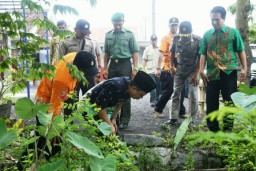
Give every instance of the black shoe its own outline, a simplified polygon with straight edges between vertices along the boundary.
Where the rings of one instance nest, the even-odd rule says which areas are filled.
[[[163,125],[169,126],[169,125],[173,126],[171,125],[177,125],[178,124],[178,120],[176,119],[169,119],[169,120],[163,123]]]
[[[155,107],[155,103],[152,102],[150,105],[151,107]]]
[[[127,128],[129,126],[126,124],[120,124],[118,127],[119,130],[122,130]]]

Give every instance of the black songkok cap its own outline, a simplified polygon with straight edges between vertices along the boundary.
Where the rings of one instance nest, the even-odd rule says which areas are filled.
[[[156,88],[156,84],[154,80],[146,73],[142,71],[138,71],[134,78],[133,79],[134,82],[137,87],[143,91],[147,93],[151,92],[152,90]]]

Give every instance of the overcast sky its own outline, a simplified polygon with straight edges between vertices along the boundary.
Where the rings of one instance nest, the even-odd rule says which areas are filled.
[[[96,7],[91,7],[87,0],[58,0],[57,3],[61,3],[67,5],[69,5],[77,9],[79,13],[79,16],[69,15],[64,16],[60,15],[52,16],[53,22],[64,18],[67,22],[70,30],[73,30],[75,23],[78,19],[84,18],[90,22],[92,33],[94,27],[107,27],[112,28],[111,19],[112,14],[116,12],[123,12],[125,15],[125,26],[137,27],[138,31],[143,35],[139,37],[140,40],[147,39],[151,35],[152,31],[152,0],[98,0]],[[192,22],[193,30],[194,33],[200,36],[202,36],[204,32],[212,27],[210,21],[210,11],[213,7],[218,5],[222,6],[226,8],[237,1],[235,0],[155,0],[156,32],[157,36],[161,37],[168,33],[168,21],[170,17],[178,17],[181,21],[188,20]],[[235,28],[235,16],[233,16],[228,12],[225,24]],[[254,3],[256,0],[250,0]]]

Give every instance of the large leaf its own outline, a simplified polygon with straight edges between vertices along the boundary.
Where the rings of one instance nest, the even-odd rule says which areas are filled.
[[[89,159],[90,167],[92,171],[114,171],[116,170],[116,166],[117,162],[115,157],[113,156],[108,156],[104,159],[100,159],[96,157],[92,156],[90,156]]]
[[[34,106],[35,106],[33,102],[28,98],[24,97],[26,98],[22,98],[18,99],[16,103],[15,104],[15,110],[17,115],[22,119],[30,119],[35,116],[32,115],[36,115],[35,111],[34,110]]]
[[[104,135],[109,135],[111,132],[111,126],[105,122],[102,122],[98,127],[100,130]]]
[[[0,149],[4,149],[5,148],[15,140],[18,138],[17,135],[16,130],[12,129],[11,130],[7,130],[5,121],[4,120],[0,118]]]
[[[64,162],[61,160],[53,163],[49,163],[41,166],[36,170],[39,171],[58,171],[64,166]]]
[[[41,111],[40,110],[37,114],[37,115],[39,122],[40,123],[45,126],[47,126],[51,121],[53,113],[47,114],[49,113],[45,113]]]
[[[88,154],[99,158],[103,158],[103,156],[101,150],[92,142],[87,138],[85,137],[80,136],[72,132],[68,131],[66,134],[67,138],[67,140],[71,142],[73,145],[79,149],[85,150],[84,151]]]
[[[187,131],[189,123],[192,121],[192,118],[186,118],[182,123],[178,129],[177,130],[174,140],[174,151],[176,150],[179,144]]]
[[[256,108],[256,95],[247,95],[244,93],[240,92],[236,92],[231,95],[232,101],[233,101],[235,105],[239,106],[245,110],[246,112],[250,112],[249,111]]]
[[[37,104],[34,106],[34,110],[37,115],[39,111],[44,112],[42,113],[47,113],[48,109],[50,108],[50,104]]]
[[[60,133],[65,127],[64,117],[60,116],[56,116],[53,120],[52,122],[52,126],[50,131],[49,132],[48,137],[47,135],[48,139],[50,139],[54,137],[59,135]]]

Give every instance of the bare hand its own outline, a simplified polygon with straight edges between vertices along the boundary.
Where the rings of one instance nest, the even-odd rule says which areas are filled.
[[[209,82],[209,79],[208,78],[204,72],[205,71],[200,71],[200,74],[203,81],[204,87],[206,87],[208,82]]]
[[[176,70],[173,66],[171,69],[170,67],[170,72],[173,77],[176,75]]]
[[[242,69],[239,75],[240,75],[239,81],[242,82],[245,80],[246,76],[247,75],[246,70]]]
[[[116,119],[112,119],[111,122],[117,132],[118,128],[118,127],[116,123]]]
[[[106,68],[103,73],[103,75],[104,79],[108,79],[108,70]]]
[[[112,135],[116,134],[116,130],[117,131],[114,126],[115,125],[111,124],[111,133]]]
[[[132,78],[135,78],[133,77],[137,74],[137,70],[133,69],[132,72]]]
[[[156,77],[160,77],[161,73],[160,69],[158,69],[155,74]]]
[[[194,76],[193,74],[192,80],[194,84],[194,86],[198,86],[199,82],[199,79],[197,74],[195,74]]]

